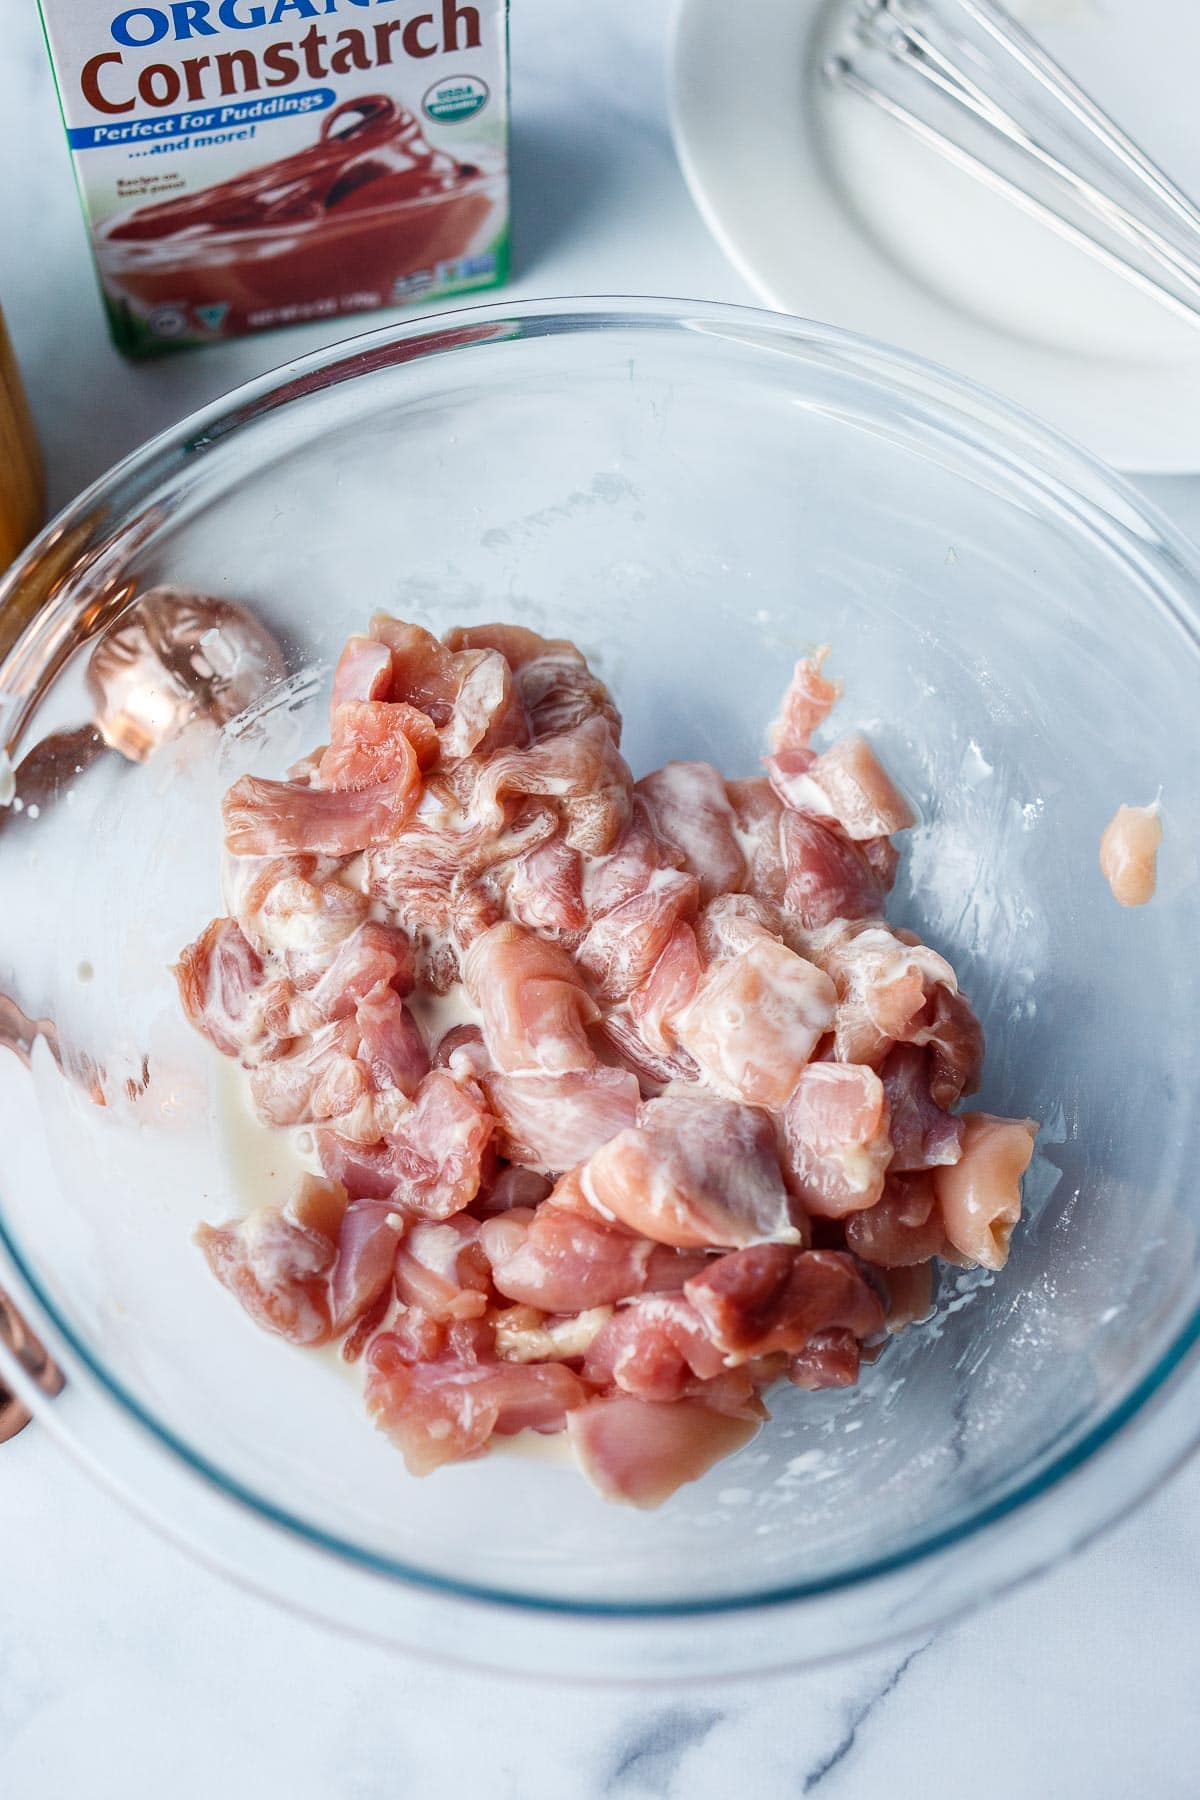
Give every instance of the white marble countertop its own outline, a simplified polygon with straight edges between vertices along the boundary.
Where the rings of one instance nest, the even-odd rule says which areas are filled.
[[[1195,1796],[1200,1758],[1200,1467],[1195,1465],[1121,1528],[1051,1576],[923,1643],[811,1674],[666,1696],[556,1689],[422,1667],[292,1619],[191,1562],[93,1486],[35,1426],[0,1451],[0,1795],[27,1800],[210,1800],[215,1794],[298,1800],[433,1800],[482,1790],[498,1800],[712,1800],[727,1794],[772,1800],[818,1792],[832,1800],[963,1792],[975,1800],[1120,1800],[1145,1790],[1162,1800]],[[516,217],[514,294],[645,293],[751,299],[695,215],[675,165],[665,118],[660,9],[646,0],[513,0]],[[154,431],[241,380],[345,330],[301,329],[136,367],[110,349],[97,299],[33,0],[3,0],[6,28],[0,75],[0,293],[32,396],[57,504]],[[1145,484],[1187,529],[1200,530],[1200,477]]]

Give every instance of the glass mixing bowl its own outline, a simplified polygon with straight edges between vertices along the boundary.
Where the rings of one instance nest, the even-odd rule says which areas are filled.
[[[67,1375],[52,1401],[7,1353],[0,1374],[102,1476],[199,1553],[300,1608],[429,1654],[577,1675],[688,1676],[800,1663],[912,1631],[1050,1563],[1153,1488],[1200,1435],[1197,956],[1194,915],[1200,760],[1199,556],[1106,471],[1010,407],[932,368],[822,327],[725,307],[570,303],[484,307],[369,334],[270,375],[156,440],[68,508],[0,588],[0,744],[38,794],[0,828],[0,983],[12,1038],[34,1039],[30,1069],[0,1057],[0,1280]],[[343,639],[379,607],[440,627],[498,617],[578,639],[617,690],[635,773],[675,755],[750,773],[797,651],[828,639],[847,690],[839,721],[867,727],[922,814],[905,852],[894,910],[953,960],[989,1031],[984,1107],[1043,1121],[1024,1222],[1000,1276],[945,1270],[937,1319],[898,1338],[852,1392],[779,1394],[773,1423],[739,1455],[650,1515],[605,1505],[572,1470],[503,1453],[417,1481],[369,1423],[334,1361],[257,1332],[211,1277],[189,1237],[196,1222],[246,1205],[215,1058],[180,1018],[168,965],[218,907],[219,794],[239,771],[276,773],[321,736],[331,666]],[[221,729],[203,717],[140,764],[95,743],[82,665],[137,592],[170,580],[249,606],[280,640],[287,665],[263,701]],[[1166,829],[1159,897],[1137,913],[1116,906],[1096,865],[1100,832],[1120,801],[1147,801],[1161,785]]]

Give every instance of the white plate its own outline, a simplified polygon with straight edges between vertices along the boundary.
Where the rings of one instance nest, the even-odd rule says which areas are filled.
[[[826,89],[817,72],[844,19],[845,0],[756,0],[744,11],[723,0],[679,0],[672,56],[673,124],[682,167],[703,217],[740,271],[771,306],[858,330],[939,361],[1020,402],[1122,469],[1146,473],[1200,470],[1200,332],[962,173],[851,95]],[[1189,0],[1031,0],[1016,9],[1039,39],[1186,190],[1200,193],[1200,139],[1194,131],[1194,84],[1200,76],[1200,9]]]

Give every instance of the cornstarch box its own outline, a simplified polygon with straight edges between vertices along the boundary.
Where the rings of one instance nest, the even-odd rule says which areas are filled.
[[[76,173],[114,339],[132,354],[492,286],[507,274],[508,172],[507,0],[171,0],[114,11],[113,0],[40,0]]]

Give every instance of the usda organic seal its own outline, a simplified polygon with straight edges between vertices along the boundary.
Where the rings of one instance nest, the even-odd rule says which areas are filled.
[[[482,79],[469,75],[457,75],[442,79],[429,88],[422,101],[422,108],[427,117],[440,123],[453,123],[472,117],[484,108],[489,98],[489,87]]]

